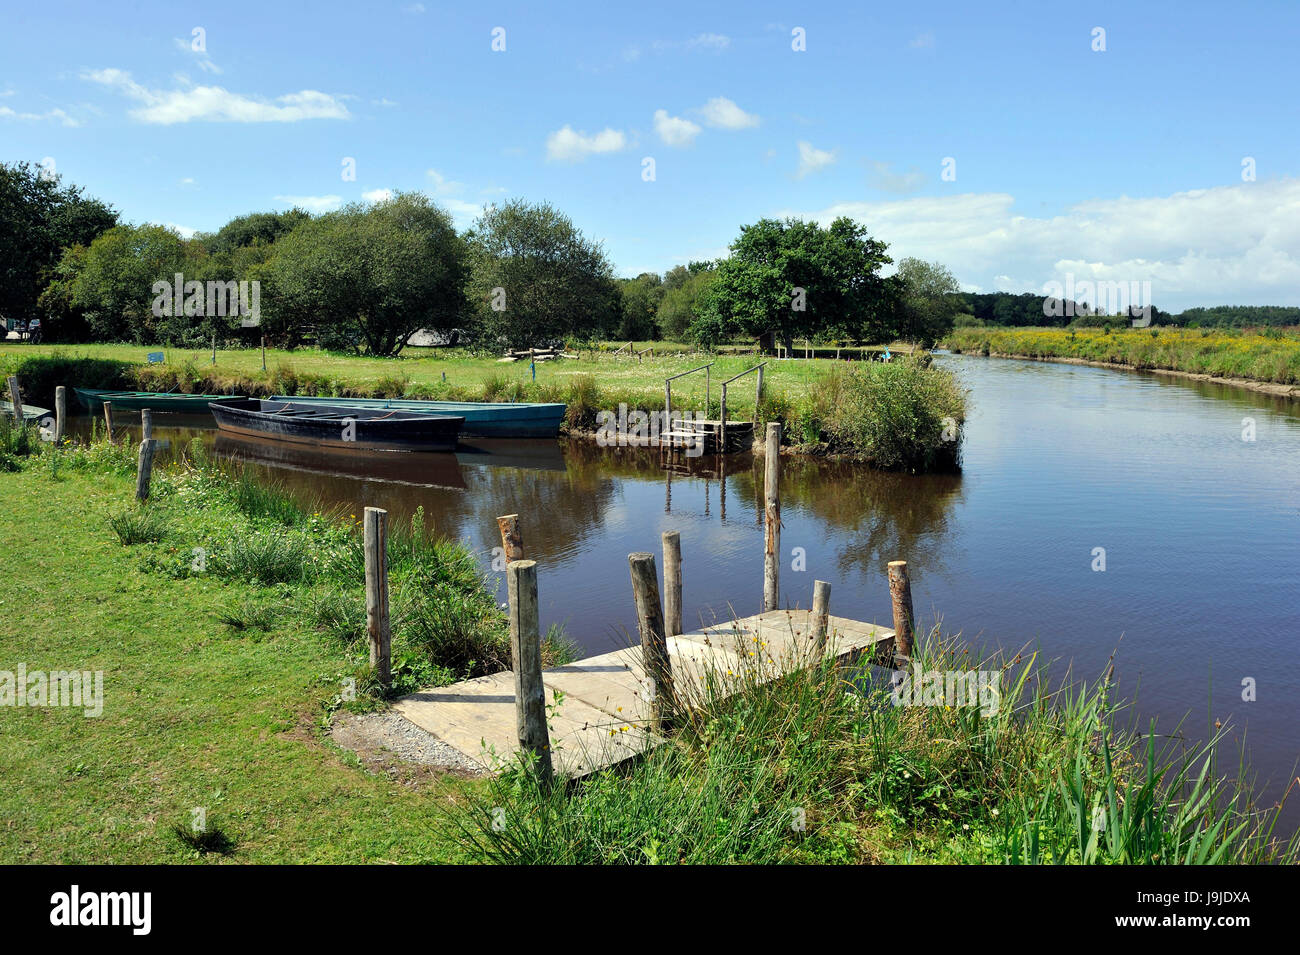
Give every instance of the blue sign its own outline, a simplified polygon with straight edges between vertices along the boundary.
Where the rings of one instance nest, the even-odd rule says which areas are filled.
[[[165,359],[163,352],[151,352],[147,354],[147,359],[149,363],[163,363]]]

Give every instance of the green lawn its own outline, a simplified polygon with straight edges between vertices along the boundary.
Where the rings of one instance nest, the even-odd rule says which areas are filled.
[[[362,770],[355,757],[335,747],[321,729],[325,704],[354,665],[318,634],[289,626],[256,640],[231,631],[218,621],[219,612],[260,591],[254,586],[201,577],[178,579],[139,569],[137,557],[114,538],[105,521],[130,500],[132,482],[124,476],[67,472],[54,479],[42,468],[0,477],[6,500],[0,518],[8,584],[0,601],[0,671],[69,669],[104,670],[104,713],[97,720],[71,708],[0,708],[0,862],[83,863],[179,862],[196,859],[267,863],[324,862],[446,861],[455,857],[437,807],[468,784],[446,778],[415,786]],[[206,807],[209,821],[237,842],[231,856],[200,856],[182,845],[171,827],[189,824],[193,807]]]

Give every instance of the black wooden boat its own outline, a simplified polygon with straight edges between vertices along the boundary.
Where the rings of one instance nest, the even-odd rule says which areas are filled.
[[[227,432],[328,447],[386,451],[455,451],[464,417],[426,414],[394,409],[326,408],[290,402],[259,399],[245,399],[237,401],[211,402],[210,408],[219,428]]]

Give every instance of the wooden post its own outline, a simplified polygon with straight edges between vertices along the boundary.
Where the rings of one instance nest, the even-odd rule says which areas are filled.
[[[765,557],[764,580],[764,611],[773,611],[779,608],[780,522],[780,506],[779,489],[781,424],[777,422],[768,422],[766,430],[765,474]]]
[[[112,407],[110,402],[103,402],[103,413],[106,429],[106,438],[110,445],[113,441]]]
[[[672,676],[656,570],[653,555],[648,553],[631,553],[629,561],[645,668],[649,680],[650,728],[652,732],[662,733],[670,721],[673,692]]]
[[[759,411],[761,403],[764,378],[764,366],[760,364],[756,374],[757,381],[756,386],[755,413],[753,419],[755,426],[760,417]]]
[[[520,750],[536,757],[535,764],[542,786],[549,787],[553,779],[553,769],[546,718],[544,685],[542,671],[536,561],[515,559],[507,565],[508,611],[515,690],[517,734]]]
[[[906,561],[889,561],[888,568],[888,579],[892,605],[895,653],[904,656],[911,656],[914,634],[914,614],[909,575]]]
[[[265,335],[261,334],[261,348],[262,368],[263,372],[267,370],[266,363],[266,356]]]
[[[142,441],[152,439],[152,430],[151,409],[141,409]]]
[[[665,380],[665,418],[664,425],[666,430],[671,430],[671,381]]]
[[[719,429],[717,453],[722,454],[727,453],[726,429],[727,419],[727,390],[728,386],[725,382],[721,384]]]
[[[10,374],[7,379],[7,382],[15,420],[21,427],[24,421],[24,416],[18,377]]]
[[[497,519],[504,553],[507,562],[519,561],[524,559],[524,549],[521,532],[519,528],[518,514],[503,515]]]
[[[682,581],[680,535],[679,531],[667,531],[662,534],[664,561],[664,598],[665,632],[668,637],[682,634]]]
[[[814,584],[814,591],[812,613],[813,639],[816,651],[820,654],[824,653],[827,644],[828,608],[831,589],[831,584],[825,581],[816,580]]]
[[[61,444],[66,433],[66,387],[61,385],[55,388],[55,423],[54,440],[56,444]]]
[[[367,630],[369,641],[370,663],[375,670],[380,685],[386,690],[391,687],[391,639],[386,546],[387,542],[386,510],[367,506],[364,511],[363,531],[365,574]]]
[[[149,498],[153,461],[158,442],[150,439],[141,441],[138,452],[136,494],[137,500],[143,503]]]

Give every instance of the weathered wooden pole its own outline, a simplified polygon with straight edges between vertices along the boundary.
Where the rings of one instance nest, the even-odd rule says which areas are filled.
[[[113,430],[112,407],[110,402],[104,402],[102,410],[106,428],[106,438],[109,443],[113,443]]]
[[[816,580],[814,586],[814,592],[812,612],[812,626],[814,647],[819,654],[824,653],[827,642],[828,616],[828,608],[831,589],[831,584],[825,581]]]
[[[512,661],[515,683],[516,715],[518,743],[522,751],[535,757],[535,766],[543,787],[549,786],[553,779],[553,767],[546,719],[545,692],[542,670],[536,561],[515,559],[507,565],[508,609]]]
[[[391,687],[391,639],[387,563],[387,510],[367,506],[364,511],[363,529],[367,627],[370,661],[381,686],[386,690]]]
[[[212,365],[217,364],[217,340],[215,330],[212,337]]]
[[[21,426],[24,421],[24,414],[18,377],[10,374],[7,379],[8,388],[14,416],[16,422]]]
[[[524,560],[524,547],[519,524],[518,514],[503,515],[497,519],[505,558],[507,562]]]
[[[66,404],[66,387],[61,385],[55,388],[55,421],[54,440],[55,444],[61,444],[66,433],[66,419],[67,415]]]
[[[757,371],[755,409],[753,420],[756,424],[760,417],[760,408],[761,404],[764,379],[764,366],[760,364]]]
[[[629,561],[645,668],[649,682],[648,690],[650,707],[649,723],[651,732],[662,733],[670,722],[673,689],[671,669],[655,564],[653,555],[648,553],[631,553]]]
[[[267,371],[266,360],[266,349],[265,336],[264,333],[261,337],[261,350],[262,370]],[[445,372],[444,374],[444,381],[445,379]]]
[[[677,530],[662,533],[664,561],[664,608],[666,635],[673,636],[682,634],[682,581],[680,535]]]
[[[143,503],[149,498],[153,461],[158,442],[150,439],[141,441],[138,452],[136,494],[137,500]]]
[[[914,634],[914,614],[909,575],[906,561],[889,561],[888,568],[888,579],[892,605],[895,654],[910,656],[912,650]]]
[[[150,409],[141,409],[141,418],[142,440],[148,440],[152,438],[152,421]]]
[[[779,610],[780,520],[779,476],[780,470],[779,454],[781,431],[781,424],[777,422],[768,422],[766,432],[765,473],[765,528],[764,611]]]

